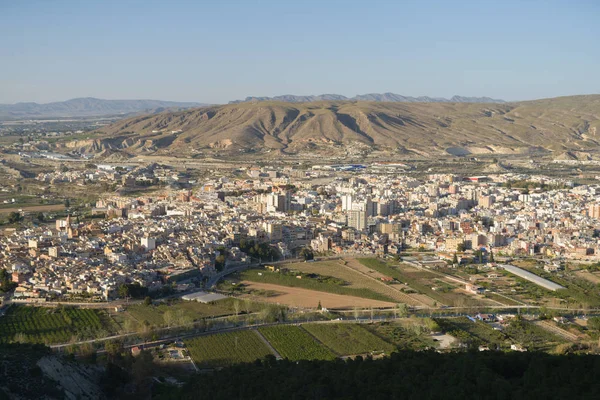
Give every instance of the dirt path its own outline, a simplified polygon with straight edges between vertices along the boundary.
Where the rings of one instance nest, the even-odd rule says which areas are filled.
[[[276,358],[281,360],[283,358],[271,344],[262,334],[258,329],[252,329],[252,330],[269,349]]]
[[[394,307],[396,303],[387,302],[344,295],[335,294],[299,288],[290,287],[272,284],[243,281],[242,283],[246,285],[249,289],[260,290],[270,290],[281,294],[269,297],[261,298],[261,301],[264,301],[279,304],[285,304],[293,307],[308,308],[316,308],[319,302],[326,308],[345,308],[350,309],[354,307]]]

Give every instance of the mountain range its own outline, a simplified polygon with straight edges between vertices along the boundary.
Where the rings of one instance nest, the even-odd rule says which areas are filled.
[[[334,94],[311,95],[307,96],[289,95],[284,95],[272,97],[248,97],[244,100],[236,100],[228,103],[235,104],[246,102],[275,101],[298,103],[320,101],[365,101],[388,102],[404,102],[435,103],[441,102],[446,103],[505,103],[505,100],[494,99],[487,97],[476,97],[454,96],[449,99],[443,98],[422,96],[418,97],[405,96],[388,92],[386,93],[373,93],[361,95],[357,95],[351,98],[342,95]]]
[[[512,103],[425,103],[326,101],[300,103],[280,102],[248,102],[132,117],[102,128],[94,138],[66,143],[67,148],[89,153],[119,152],[126,156],[144,154],[190,156],[214,153],[236,155],[247,153],[274,157],[292,154],[324,158],[354,156],[376,151],[394,155],[437,157],[442,155],[495,154],[563,153],[573,151],[584,153],[599,153],[600,142],[600,95],[585,95]]]
[[[187,102],[178,102],[154,100],[106,100],[88,97],[89,98],[77,98],[61,102],[56,102],[41,104],[31,102],[11,104],[0,104],[0,119],[43,118],[74,117],[85,117],[115,115],[145,112],[153,112],[176,108],[181,109],[204,106],[207,104]]]

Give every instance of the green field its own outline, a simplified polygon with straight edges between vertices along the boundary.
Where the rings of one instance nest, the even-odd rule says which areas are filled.
[[[511,344],[519,344],[524,346],[530,350],[542,351],[549,350],[560,344],[565,343],[565,340],[542,328],[526,320],[516,318],[506,325],[502,331],[496,331],[490,325],[480,321],[474,322],[465,317],[457,318],[441,318],[436,320],[443,330],[468,345],[475,345],[486,344],[492,347],[506,350],[509,349]]]
[[[364,328],[391,343],[399,350],[422,350],[428,347],[431,348],[435,347],[435,343],[429,335],[431,328],[427,322],[431,322],[431,320],[422,318],[415,320],[411,319],[403,321],[386,322],[366,325]]]
[[[367,353],[372,352],[383,352],[390,354],[396,347],[388,343],[359,325],[355,324],[345,324],[307,324],[302,327],[328,347],[340,355],[350,355]]]
[[[511,337],[515,343],[522,344],[531,350],[542,351],[546,351],[551,349],[558,345],[566,342],[566,340],[550,332],[543,328],[536,325],[529,321],[521,319],[515,319],[509,323],[507,327],[504,329],[504,333]]]
[[[441,318],[436,320],[442,329],[451,335],[456,337],[460,340],[475,345],[486,344],[495,348],[504,349],[509,348],[512,341],[505,333],[495,330],[489,325],[481,321],[474,322],[465,317],[457,318]]]
[[[254,331],[238,331],[193,338],[195,339],[186,340],[185,344],[197,366],[201,368],[230,366],[238,363],[251,362],[257,359],[263,358],[271,353],[269,349]]]
[[[283,357],[294,361],[299,360],[311,360],[315,359],[326,360],[332,360],[336,358],[335,354],[322,344],[317,342],[309,333],[300,327],[286,325],[288,326],[274,326],[259,328],[259,330],[263,335],[279,353]]]
[[[52,344],[69,342],[72,338],[81,339],[87,339],[105,336],[114,332],[114,326],[104,311],[63,307],[53,308],[18,306],[12,305],[4,317],[0,317],[0,343],[19,342]]]
[[[279,285],[291,287],[295,287],[318,291],[364,298],[389,302],[395,302],[395,300],[385,295],[366,288],[351,288],[346,285],[340,283],[338,278],[319,276],[319,279],[313,279],[307,276],[303,276],[301,280],[292,275],[264,270],[249,270],[238,273],[238,278],[241,280]]]
[[[229,298],[206,304],[193,301],[180,301],[169,304],[161,304],[156,306],[136,305],[131,306],[126,309],[128,316],[138,324],[142,324],[154,327],[159,327],[183,325],[206,318],[231,315],[236,315],[236,302],[238,306],[238,313],[255,312],[260,310],[261,306],[256,303],[248,301]]]
[[[409,287],[431,298],[440,304],[444,304],[462,306],[476,305],[480,303],[466,295],[450,291],[446,292],[436,290],[432,290],[432,286],[436,285],[435,281],[440,279],[440,276],[431,272],[424,270],[415,270],[415,272],[413,267],[407,268],[411,271],[404,271],[399,267],[393,267],[377,259],[371,258],[359,258],[358,261],[365,266],[399,281],[408,284]]]

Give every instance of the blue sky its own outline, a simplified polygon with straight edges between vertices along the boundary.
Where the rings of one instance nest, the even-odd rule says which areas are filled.
[[[47,102],[87,96],[111,99],[145,98],[220,103],[249,96],[336,93],[346,95],[388,91],[406,95],[451,96],[456,94],[517,100],[600,92],[600,0],[413,1],[340,1],[334,0],[222,1],[128,1],[0,0],[0,104],[26,101]]]

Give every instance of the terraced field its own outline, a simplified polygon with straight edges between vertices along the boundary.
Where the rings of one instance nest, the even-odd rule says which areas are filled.
[[[375,335],[359,325],[355,324],[307,324],[302,327],[325,345],[340,355],[347,355],[362,354],[372,352],[383,352],[390,354],[396,347]]]
[[[288,325],[286,326],[274,326],[259,328],[260,333],[267,339],[282,357],[287,358],[294,361],[299,360],[332,360],[337,357],[333,352],[322,344],[318,342],[306,331],[300,327]]]
[[[272,354],[270,350],[254,331],[245,330],[233,332],[223,333],[199,337],[184,341],[192,358],[198,367],[205,368],[223,367],[246,362],[251,362],[257,359],[263,358],[267,355]]]

